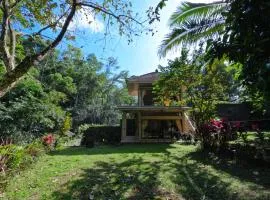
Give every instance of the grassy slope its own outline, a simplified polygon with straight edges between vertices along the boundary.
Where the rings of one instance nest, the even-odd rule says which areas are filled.
[[[197,152],[195,146],[173,145],[160,144],[158,145],[127,145],[116,147],[100,147],[92,149],[78,148],[66,148],[42,157],[32,168],[25,171],[11,179],[5,194],[5,199],[19,200],[28,199],[120,199],[166,199],[165,196],[174,199],[219,199],[270,199],[270,194],[269,190],[270,186],[270,173],[269,169],[264,168],[248,168],[245,166],[238,166],[232,162],[223,161],[216,158],[209,159],[211,155],[199,152]]]

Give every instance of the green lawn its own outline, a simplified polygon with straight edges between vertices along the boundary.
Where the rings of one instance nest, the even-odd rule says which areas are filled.
[[[126,145],[115,147],[98,147],[91,149],[76,147],[71,147],[56,151],[50,155],[42,156],[37,163],[33,164],[31,168],[22,172],[11,179],[4,195],[4,199],[16,200],[31,199],[114,199],[136,199],[140,200],[145,199],[216,199],[220,200],[237,199],[270,199],[270,172],[269,168],[260,168],[236,164],[232,161],[222,160],[210,154],[201,152],[197,150],[196,146],[175,144],[171,145],[167,144],[147,144],[142,145]]]

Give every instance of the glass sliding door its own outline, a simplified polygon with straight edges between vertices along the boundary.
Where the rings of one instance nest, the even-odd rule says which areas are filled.
[[[162,138],[166,139],[171,138],[177,134],[180,134],[180,131],[175,121],[176,120],[168,120],[144,119],[146,120],[142,120],[142,138]]]

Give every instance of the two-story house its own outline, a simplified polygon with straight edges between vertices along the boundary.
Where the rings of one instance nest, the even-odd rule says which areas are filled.
[[[158,78],[159,74],[157,71],[152,73],[146,74],[139,76],[134,76],[130,77],[127,81],[128,91],[131,96],[136,96],[138,101],[137,105],[131,106],[119,106],[118,108],[122,113],[122,132],[121,141],[122,143],[159,142],[171,142],[174,138],[178,138],[180,134],[192,134],[195,130],[186,113],[189,107],[175,106],[159,106],[155,105],[154,99],[153,88],[153,84]]]

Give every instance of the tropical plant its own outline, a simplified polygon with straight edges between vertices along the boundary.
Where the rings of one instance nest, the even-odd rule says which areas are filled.
[[[63,136],[67,134],[70,130],[72,127],[72,121],[71,114],[69,113],[67,113],[63,122],[63,124],[61,128],[61,133]]]
[[[187,44],[193,44],[198,42],[201,40],[206,40],[215,37],[223,31],[225,26],[225,21],[222,12],[227,9],[227,4],[223,1],[219,1],[211,3],[199,3],[183,2],[171,16],[169,20],[169,25],[171,29],[170,33],[166,35],[159,48],[158,54],[163,57],[170,51],[178,48],[179,46]]]
[[[53,134],[49,134],[42,137],[42,142],[44,146],[47,151],[50,151],[54,149],[56,144],[56,139],[54,135]]]
[[[205,148],[209,148],[214,149],[218,148],[219,149],[223,149],[227,147],[229,141],[237,138],[237,134],[236,130],[233,130],[230,125],[229,122],[223,119],[211,119],[200,127],[201,130],[197,136],[198,136],[201,142],[202,147]]]
[[[5,138],[12,138],[15,143],[28,143],[38,137],[42,136],[44,132],[53,131],[59,130],[64,119],[65,112],[59,104],[60,101],[58,96],[51,93],[47,93],[41,83],[36,80],[33,70],[26,78],[18,83],[6,96],[2,98],[0,105],[0,120],[1,136]]]
[[[270,6],[269,1],[263,0],[229,0],[230,7],[223,15],[225,19],[226,28],[222,35],[218,39],[213,41],[209,47],[209,56],[212,58],[221,57],[225,54],[232,62],[238,62],[242,64],[242,71],[240,75],[240,78],[251,96],[254,96],[254,101],[262,100],[260,104],[269,104],[270,96],[270,78],[269,80],[270,72],[270,38],[269,40],[270,31],[269,20],[270,16],[269,12]]]

